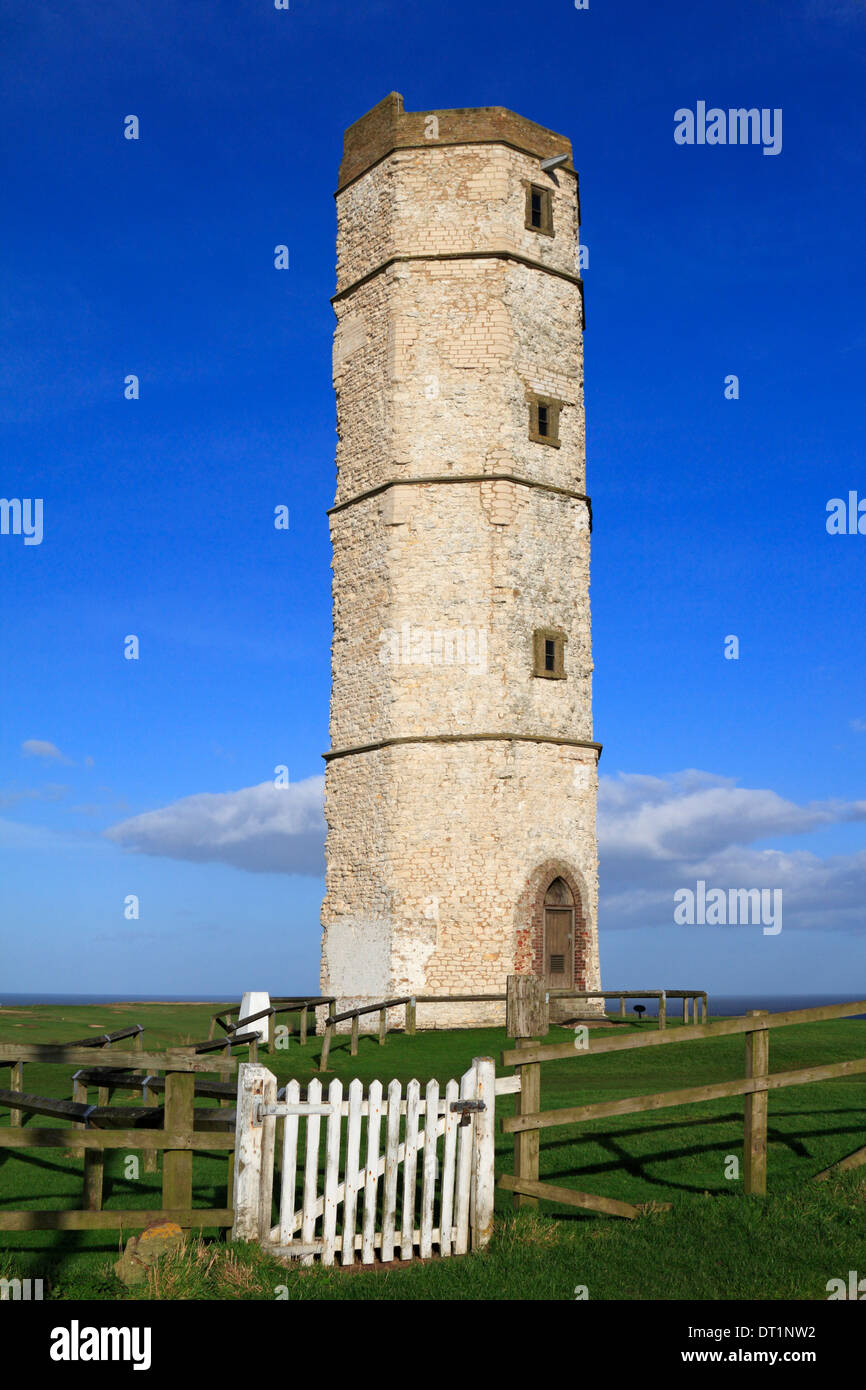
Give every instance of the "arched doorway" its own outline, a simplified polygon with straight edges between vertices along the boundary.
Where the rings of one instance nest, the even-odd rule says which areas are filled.
[[[571,988],[574,984],[574,899],[568,884],[560,877],[556,877],[549,885],[544,896],[543,955],[543,976],[548,987],[552,989]]]

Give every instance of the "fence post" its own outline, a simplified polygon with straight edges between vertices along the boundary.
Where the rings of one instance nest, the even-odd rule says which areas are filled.
[[[262,1176],[260,1194],[260,1213],[259,1240],[263,1243],[268,1241],[272,1224],[272,1210],[275,1175],[275,1158],[276,1116],[265,1116],[262,1122],[263,1135],[262,1142]],[[266,1069],[263,1097],[264,1104],[275,1104],[277,1100],[278,1085],[276,1076]]]
[[[625,996],[621,994],[619,1004],[619,1016],[625,1019],[626,1015],[626,1009]]]
[[[380,1011],[379,1020],[379,1045],[385,1045],[387,1026],[387,1008],[383,1007]]]
[[[509,975],[507,979],[506,1002],[506,1035],[515,1039],[525,1039],[545,1036],[549,1030],[549,997],[543,980],[538,977],[527,975]]]
[[[406,1007],[406,1031],[407,1035],[412,1036],[416,1034],[416,999],[412,997]]]
[[[539,1040],[531,1034],[545,1035],[549,1027],[549,1002],[543,980],[528,976],[508,976],[507,981],[506,1018],[506,1033],[515,1039],[515,1047],[520,1050],[537,1046]],[[517,1178],[538,1181],[540,1136],[538,1131],[519,1131],[514,1136],[514,1173]],[[540,1108],[541,1063],[518,1065],[518,1073],[521,1079],[521,1090],[516,1094],[515,1113],[519,1115],[537,1112]],[[522,1193],[514,1193],[514,1208],[537,1207],[539,1199]]]
[[[495,1063],[491,1057],[473,1058],[476,1075],[476,1098],[483,1103],[485,1108],[475,1113],[473,1168],[474,1204],[472,1234],[472,1249],[483,1249],[489,1242],[492,1234],[495,1184],[494,1170],[495,1100]]]
[[[359,1016],[356,1012],[351,1019],[351,1033],[350,1056],[356,1056],[358,1052]]]
[[[86,1210],[101,1211],[102,1207],[104,1183],[105,1150],[87,1149],[84,1153],[84,1206]],[[99,1106],[108,1106],[110,1099],[110,1091],[108,1087],[102,1086],[97,1089],[97,1102]],[[86,1104],[87,1092],[84,1087],[84,1100]]]
[[[268,1017],[268,1041],[267,1043],[268,1053],[272,1055],[275,1050],[275,1013],[271,1013]]]
[[[666,993],[662,991],[659,998],[658,1005],[658,1029],[663,1031],[666,1027]]]
[[[165,1134],[182,1137],[192,1134],[194,1119],[194,1092],[195,1074],[191,1072],[170,1072],[166,1072],[163,1125]],[[162,1193],[162,1205],[165,1210],[185,1211],[192,1207],[192,1175],[193,1153],[190,1149],[165,1149],[163,1160]]]
[[[87,1211],[101,1211],[102,1205],[104,1162],[104,1155],[101,1150],[83,1149],[83,1208]],[[75,1075],[73,1079],[73,1100],[77,1103],[86,1104],[88,1096],[87,1086]],[[76,1123],[75,1128],[80,1129],[87,1127],[82,1123]]]
[[[744,1192],[751,1195],[766,1196],[768,1091],[763,1089],[745,1095],[744,1126]],[[769,1067],[769,1030],[765,1028],[746,1033],[746,1078],[766,1077]],[[749,1010],[747,1016],[759,1018],[767,1015],[767,1010]]]
[[[20,1060],[12,1064],[10,1072],[10,1090],[14,1091],[23,1092],[23,1062]],[[9,1112],[10,1116],[9,1122],[10,1126],[21,1126],[22,1122],[22,1112],[16,1109]]]
[[[538,1131],[527,1130],[515,1133],[514,1144],[514,1169],[516,1177],[539,1181],[539,1163],[540,1135]],[[540,1108],[541,1063],[518,1065],[518,1071],[521,1081],[521,1090],[516,1094],[515,1114],[521,1115],[538,1112]],[[522,1193],[514,1193],[514,1208],[537,1207],[539,1199]],[[516,1049],[527,1049],[538,1045],[535,1039],[515,1039]]]
[[[327,1066],[333,1029],[335,1025],[331,1021],[330,1017],[326,1020],[323,1041],[322,1051],[320,1059],[319,1071],[324,1072],[328,1070]]]
[[[257,1104],[275,1103],[277,1091],[276,1077],[263,1065],[242,1062],[239,1067],[233,1189],[234,1222],[232,1228],[232,1240],[265,1240],[270,1230],[274,1172],[273,1167],[275,1116],[257,1120]]]
[[[306,1046],[308,1025],[308,1006],[304,1004],[301,1011],[300,1028],[300,1035],[299,1040],[301,1048]]]
[[[689,1021],[689,997],[684,995],[683,1002],[683,1024],[686,1025]]]

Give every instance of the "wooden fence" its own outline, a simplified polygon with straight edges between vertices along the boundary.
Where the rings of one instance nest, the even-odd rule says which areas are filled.
[[[500,1175],[497,1185],[516,1194],[516,1205],[535,1205],[539,1198],[629,1218],[639,1214],[633,1204],[539,1181],[539,1132],[552,1127],[744,1095],[744,1192],[762,1196],[766,1192],[768,1091],[866,1072],[866,1057],[775,1073],[769,1072],[769,1033],[774,1028],[866,1014],[866,1001],[772,1014],[758,1010],[739,1018],[685,1027],[672,1032],[654,1032],[600,1039],[578,1052],[573,1044],[536,1045],[527,1040],[502,1054],[502,1064],[516,1067],[522,1080],[515,1114],[502,1120],[502,1132],[515,1134],[514,1173]],[[593,1055],[661,1045],[673,1045],[738,1034],[746,1035],[744,1078],[653,1094],[547,1110],[541,1109],[541,1066],[546,1061],[570,1059],[587,1065]],[[866,1145],[816,1176],[824,1179],[830,1172],[866,1164]]]
[[[422,1099],[419,1081],[409,1081],[404,1098],[401,1082],[371,1082],[365,1096],[361,1080],[350,1081],[345,1098],[342,1081],[333,1079],[324,1099],[321,1082],[313,1078],[302,1097],[298,1081],[289,1082],[278,1100],[276,1077],[261,1065],[241,1064],[238,1087],[234,1239],[259,1240],[270,1253],[326,1265],[354,1263],[358,1251],[363,1264],[413,1258],[456,1254],[486,1246],[492,1232],[494,1181],[495,1066],[491,1058],[476,1058],[461,1079],[447,1081],[442,1095],[439,1081],[429,1080]],[[282,1120],[282,1158],[277,1225],[273,1224],[276,1124]],[[514,1091],[514,1078],[506,1078],[501,1090]],[[320,1149],[324,1119],[324,1174]]]
[[[619,1018],[626,1018],[626,1000],[656,1000],[658,1004],[658,1028],[662,1030],[666,1028],[668,1000],[682,1000],[682,1020],[684,1024],[688,1023],[690,1011],[696,1024],[698,1020],[698,1013],[700,1009],[703,1023],[707,1021],[708,1011],[708,997],[706,991],[694,990],[590,991],[576,993],[569,990],[552,990],[548,992],[550,999],[570,1000],[572,999],[615,998],[619,999]]]
[[[330,1012],[324,1020],[324,1036],[319,1068],[320,1072],[326,1071],[333,1038],[340,1023],[351,1021],[350,1055],[357,1056],[361,1018],[370,1014],[378,1013],[378,1042],[384,1046],[388,1030],[388,1011],[397,1008],[405,1009],[405,1031],[407,1035],[415,1035],[417,1027],[417,1005],[422,1004],[452,1005],[485,1002],[500,1002],[505,1006],[507,999],[506,993],[480,994],[452,996],[416,995],[395,997],[336,1013]],[[548,997],[561,1001],[618,998],[620,1007],[620,1016],[625,1017],[625,999],[658,999],[658,1027],[663,1030],[666,1025],[666,1000],[681,999],[683,1007],[683,1023],[688,1022],[690,1002],[693,1002],[694,1018],[696,1023],[699,1005],[705,1022],[707,1017],[707,992],[698,990],[596,991],[551,990]]]
[[[134,1025],[109,1033],[96,1034],[64,1044],[63,1046],[91,1049],[103,1049],[120,1040],[132,1039],[132,1046],[140,1052],[142,1046],[142,1039],[144,1030],[142,1025]],[[9,1068],[9,1091],[17,1093],[24,1091],[24,1056],[19,1055],[5,1059],[0,1058],[0,1069]],[[17,1108],[11,1108],[9,1125],[20,1126],[22,1122],[22,1111]]]
[[[270,1008],[240,1019],[233,1026],[227,1021],[240,1012],[240,1005],[229,1005],[222,1007],[212,1015],[210,1020],[209,1039],[213,1039],[216,1027],[220,1027],[228,1034],[235,1033],[251,1022],[264,1016],[269,1015],[268,1040],[268,1050],[272,1052],[275,1046],[276,1016],[283,1014],[299,1014],[299,1045],[306,1046],[309,1030],[309,1016],[312,1009],[314,1021],[316,1008],[324,1006],[332,1010],[337,1000],[332,996],[274,996]],[[250,1061],[258,1060],[251,1053]],[[287,1025],[290,1036],[292,1031],[291,1026]]]
[[[230,1195],[224,1208],[207,1209],[192,1208],[193,1154],[200,1151],[234,1152],[233,1118],[223,1109],[195,1110],[196,1082],[202,1073],[215,1072],[226,1078],[236,1073],[237,1060],[221,1056],[206,1058],[179,1047],[161,1052],[105,1050],[94,1073],[91,1039],[84,1045],[0,1044],[0,1068],[28,1063],[80,1067],[75,1080],[77,1098],[70,1101],[28,1094],[18,1090],[0,1091],[0,1105],[27,1115],[45,1116],[63,1121],[63,1127],[20,1125],[0,1126],[0,1149],[17,1150],[43,1148],[82,1151],[84,1162],[82,1210],[0,1210],[0,1230],[91,1230],[142,1227],[155,1220],[170,1218],[183,1227],[231,1227],[234,1218]],[[158,1210],[102,1210],[102,1176],[107,1149],[163,1153],[162,1204]],[[164,1091],[164,1105],[112,1106],[107,1103],[109,1090],[138,1088],[155,1100],[157,1091]],[[100,1087],[99,1105],[86,1104],[87,1085]]]

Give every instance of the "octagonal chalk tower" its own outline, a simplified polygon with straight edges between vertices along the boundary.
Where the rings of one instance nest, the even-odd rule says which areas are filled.
[[[502,108],[407,113],[394,92],[347,131],[337,196],[338,254],[334,372],[338,417],[337,496],[329,515],[333,552],[331,747],[326,756],[326,881],[321,987],[345,1008],[398,995],[504,994],[508,973],[540,973],[552,988],[599,989],[596,831],[597,745],[592,730],[589,577],[591,508],[586,494],[578,180],[567,139]],[[502,1004],[419,1005],[418,1025],[453,1026],[502,1021]],[[573,1011],[598,1015],[601,1003]]]

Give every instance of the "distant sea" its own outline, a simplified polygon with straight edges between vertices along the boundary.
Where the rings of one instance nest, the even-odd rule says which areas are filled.
[[[9,1007],[35,1005],[54,1006],[93,1005],[126,1002],[183,1002],[224,1003],[239,997],[231,993],[199,995],[189,993],[172,995],[150,994],[136,998],[121,994],[33,994],[0,992],[0,1006]],[[786,994],[718,995],[708,992],[710,1016],[739,1016],[752,1009],[765,1009],[772,1013],[849,1002],[852,994]],[[668,1016],[674,1018],[681,1016],[681,1000],[671,998],[668,1002]],[[656,1001],[646,1000],[646,1013],[653,1016],[657,1013]],[[617,999],[608,999],[607,1004],[610,1013],[616,1013],[618,1005]],[[627,1012],[631,1014],[637,1000],[627,1000]],[[866,985],[859,992],[866,994]]]

